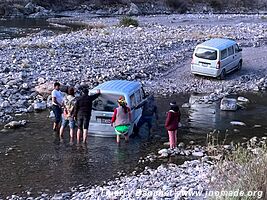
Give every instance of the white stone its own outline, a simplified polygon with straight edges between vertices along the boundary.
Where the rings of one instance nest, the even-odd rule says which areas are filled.
[[[247,125],[243,122],[237,121],[231,121],[230,123],[231,125],[240,126],[245,126]]]
[[[1,105],[2,108],[5,108],[10,106],[10,103],[7,101],[3,101]]]
[[[192,156],[199,157],[203,157],[204,156],[203,152],[194,152],[193,151]]]
[[[249,99],[248,99],[244,97],[241,97],[241,96],[237,98],[237,100],[242,102],[249,103]]]
[[[162,149],[158,151],[158,154],[168,154],[169,153],[168,149]]]

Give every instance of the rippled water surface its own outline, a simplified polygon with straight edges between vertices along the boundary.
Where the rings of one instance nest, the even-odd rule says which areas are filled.
[[[154,133],[162,138],[148,142],[146,138],[146,129],[141,129],[142,139],[132,139],[129,144],[122,143],[121,147],[116,145],[114,138],[102,138],[90,137],[87,147],[69,146],[67,134],[64,142],[60,143],[58,139],[51,129],[53,123],[47,118],[48,112],[37,113],[19,117],[30,121],[26,127],[15,130],[0,131],[0,193],[2,197],[16,193],[26,196],[25,191],[32,191],[34,195],[38,195],[38,192],[45,192],[51,194],[58,191],[69,191],[71,187],[77,186],[81,184],[87,185],[100,183],[113,177],[117,172],[122,170],[126,172],[134,171],[140,157],[145,156],[152,152],[156,152],[160,147],[163,148],[162,143],[167,140],[164,125],[165,113],[168,109],[168,103],[175,99],[180,105],[188,101],[192,103],[191,109],[181,108],[183,127],[179,131],[179,140],[186,143],[191,140],[195,140],[197,143],[204,144],[207,133],[216,129],[221,131],[223,140],[225,130],[228,129],[228,133],[227,140],[243,141],[243,137],[249,138],[255,135],[262,136],[267,133],[267,94],[245,94],[244,96],[250,99],[251,103],[244,109],[233,112],[219,111],[219,103],[207,104],[194,103],[196,96],[181,95],[163,98],[157,98],[160,115],[159,127],[154,127]],[[234,120],[246,123],[247,127],[234,127],[229,123]],[[262,125],[255,129],[254,125]]]

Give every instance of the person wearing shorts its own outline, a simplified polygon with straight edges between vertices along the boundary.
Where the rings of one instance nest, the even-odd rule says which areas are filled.
[[[55,118],[53,128],[54,131],[59,131],[61,119],[62,113],[63,100],[63,96],[59,90],[60,88],[60,84],[59,82],[55,82],[54,85],[54,89],[51,94],[52,98],[52,111],[54,112]]]
[[[62,140],[63,138],[64,130],[67,125],[69,125],[70,131],[70,144],[74,143],[73,142],[74,132],[75,125],[74,116],[74,111],[75,103],[76,99],[74,95],[75,93],[74,89],[73,87],[69,87],[68,90],[68,94],[64,99],[64,104],[65,106],[64,111],[62,117],[62,121],[60,131],[60,136]]]
[[[112,118],[111,125],[114,127],[116,135],[116,141],[119,145],[120,141],[120,135],[124,135],[126,143],[127,142],[129,141],[129,137],[128,134],[131,122],[131,111],[129,107],[127,107],[127,104],[123,96],[118,99],[118,105],[119,107],[115,109]]]
[[[77,123],[78,127],[77,134],[77,144],[81,143],[80,142],[81,133],[83,133],[83,143],[86,143],[87,141],[87,136],[89,124],[91,116],[92,107],[92,103],[100,94],[100,90],[97,90],[97,93],[91,96],[88,96],[89,91],[85,88],[82,92],[83,92],[82,96],[76,101],[75,108],[75,113],[74,115],[76,119],[77,117]]]

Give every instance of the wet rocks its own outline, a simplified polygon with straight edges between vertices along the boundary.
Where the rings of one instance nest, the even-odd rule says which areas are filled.
[[[237,121],[231,121],[230,124],[234,126],[245,126],[247,125],[243,122]]]
[[[19,121],[12,121],[5,125],[4,128],[9,128],[13,129],[21,127],[26,125],[27,121],[26,120],[23,120]]]
[[[192,156],[199,157],[203,157],[204,156],[203,152],[194,152],[193,151]]]
[[[233,98],[228,98],[224,97],[221,101],[220,105],[220,109],[224,111],[233,111],[237,110],[237,100]]]
[[[237,98],[237,101],[244,102],[245,103],[249,103],[250,102],[249,99],[248,99],[244,97],[241,96]]]
[[[93,199],[102,198],[108,199],[114,197],[122,199],[133,199],[138,198],[142,199],[151,198],[171,198],[169,199],[182,198],[184,195],[178,191],[196,191],[203,192],[203,188],[207,188],[206,176],[207,177],[212,168],[212,164],[196,160],[192,161],[187,161],[183,164],[179,166],[174,164],[169,164],[166,166],[162,165],[155,169],[153,169],[146,167],[144,171],[139,174],[130,176],[123,176],[116,180],[111,181],[106,184],[102,186],[97,186],[91,187],[84,191],[79,192],[75,192],[72,194],[70,199],[87,199],[89,198]]]
[[[166,158],[172,156],[189,156],[198,157],[202,157],[206,155],[206,149],[203,147],[197,146],[199,145],[194,145],[194,143],[190,142],[192,143],[188,146],[184,146],[186,145],[182,143],[179,144],[177,148],[171,149],[162,149],[158,151],[159,157],[157,158]]]
[[[44,101],[38,101],[36,100],[33,105],[34,110],[37,111],[41,111],[46,110],[47,106],[47,103]]]

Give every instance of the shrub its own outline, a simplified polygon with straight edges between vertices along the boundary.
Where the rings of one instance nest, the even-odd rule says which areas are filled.
[[[128,17],[123,17],[120,21],[119,25],[122,26],[127,26],[127,27],[131,25],[135,27],[138,27],[139,26],[139,22],[136,20],[132,18]]]
[[[186,0],[166,0],[167,7],[168,5],[171,8],[176,10],[181,13],[185,13],[188,9],[188,4]]]
[[[246,193],[250,191],[259,191],[253,196],[249,197],[249,196],[241,198],[232,196],[233,197],[220,197],[215,199],[237,200],[242,199],[267,199],[267,167],[267,154],[266,147],[258,148],[257,149],[256,155],[249,150],[240,146],[233,152],[233,153],[227,156],[225,160],[217,164],[216,168],[217,178],[217,182],[213,183],[215,184],[214,189],[220,191],[220,190],[227,191],[244,191],[246,195]]]

